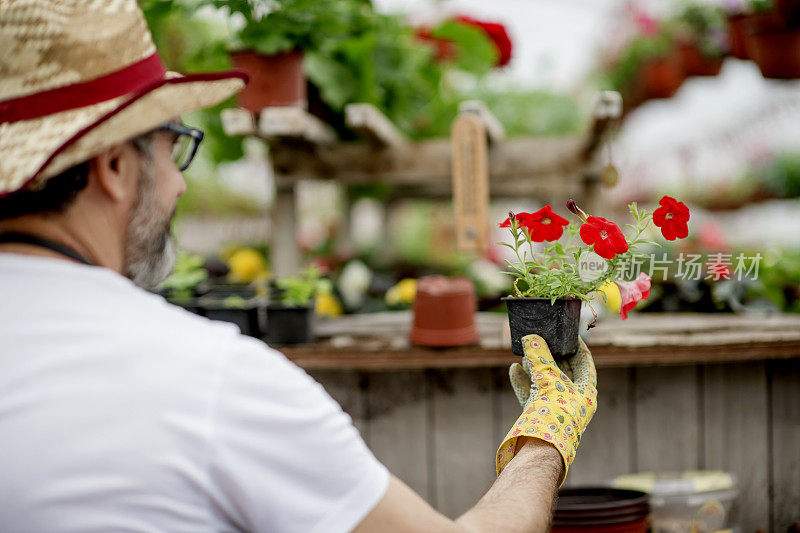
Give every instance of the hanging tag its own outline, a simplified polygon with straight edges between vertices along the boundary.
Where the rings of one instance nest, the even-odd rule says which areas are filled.
[[[604,186],[609,187],[613,187],[617,184],[618,180],[618,171],[615,165],[610,163],[604,167],[601,174],[601,181]]]
[[[489,197],[487,140],[486,129],[479,117],[473,114],[463,113],[455,119],[452,129],[452,161],[453,195],[456,224],[456,243],[459,250],[464,251],[485,252],[488,247],[489,228],[488,223]]]

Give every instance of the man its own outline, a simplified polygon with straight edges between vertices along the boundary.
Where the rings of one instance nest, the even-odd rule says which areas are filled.
[[[512,382],[525,411],[497,452],[498,480],[477,505],[455,521],[443,516],[384,468],[368,450],[348,417],[315,381],[277,352],[225,325],[196,317],[139,288],[154,286],[171,270],[174,254],[169,221],[186,186],[180,172],[189,165],[203,134],[180,123],[177,116],[223,100],[244,86],[245,75],[235,72],[181,76],[164,71],[135,0],[0,0],[0,452],[0,523],[4,532],[162,531],[379,532],[430,531],[546,531],[556,492],[594,409],[594,370],[587,349],[574,358],[575,383],[557,369],[540,337],[526,336],[526,358],[512,369]],[[566,390],[581,400],[551,419],[548,404]],[[542,424],[559,427],[552,435]]]

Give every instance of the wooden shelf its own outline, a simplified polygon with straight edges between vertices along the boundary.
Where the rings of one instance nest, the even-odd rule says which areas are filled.
[[[615,318],[602,321],[590,334],[588,342],[598,367],[669,365],[708,363],[729,363],[741,361],[800,358],[800,315],[747,316],[728,314],[639,314],[624,322]],[[321,342],[311,345],[280,348],[282,352],[299,366],[311,370],[385,371],[460,368],[503,367],[519,360],[511,353],[505,315],[479,312],[477,321],[482,337],[481,345],[444,349],[434,349],[410,345],[406,339],[412,316],[407,312],[349,316],[321,323],[319,329]]]

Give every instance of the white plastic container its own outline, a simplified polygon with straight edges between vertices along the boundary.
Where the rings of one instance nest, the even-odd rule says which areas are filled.
[[[652,510],[651,521],[653,533],[711,533],[730,530],[735,526],[729,523],[729,515],[738,494],[735,477],[731,474],[720,471],[688,471],[680,473],[639,473],[618,477],[612,483],[614,487],[638,490],[650,493]]]

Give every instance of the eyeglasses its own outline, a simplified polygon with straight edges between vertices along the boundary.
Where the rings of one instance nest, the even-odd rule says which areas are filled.
[[[191,128],[175,123],[167,123],[157,129],[168,131],[176,134],[172,155],[172,159],[181,172],[188,168],[195,156],[199,146],[204,137],[204,131],[195,128]]]

